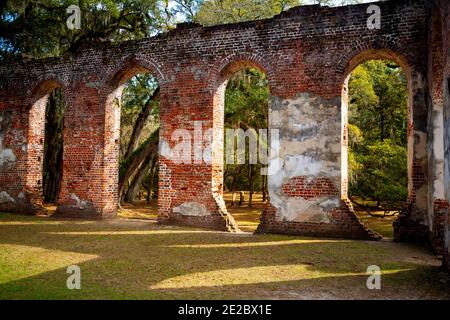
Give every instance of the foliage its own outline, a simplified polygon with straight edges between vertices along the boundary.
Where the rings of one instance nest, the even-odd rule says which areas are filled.
[[[0,2],[0,55],[2,59],[22,57],[38,58],[55,56],[77,51],[86,44],[109,41],[114,42],[140,38],[164,32],[174,27],[176,21],[193,21],[206,25],[212,25],[268,18],[294,6],[301,4],[300,0],[116,0],[9,0]],[[369,61],[355,69],[349,83],[350,102],[349,109],[349,140],[350,191],[355,195],[380,200],[395,200],[404,197],[406,190],[406,160],[407,101],[406,78],[399,67],[387,61]],[[254,69],[245,69],[230,77],[225,96],[225,128],[267,128],[267,115],[269,94],[268,81],[263,73]],[[121,154],[123,155],[140,113],[157,87],[156,79],[149,74],[135,76],[125,85],[122,100],[121,143]],[[260,165],[249,166],[227,165],[225,172],[225,188],[231,188],[234,181],[242,191],[252,186],[257,190],[264,188],[264,181],[259,173]],[[156,100],[151,114],[146,121],[145,128],[141,133],[134,154],[142,149],[159,126],[158,114],[160,109]],[[81,8],[82,30],[70,30],[65,26],[69,14],[65,11],[70,4],[76,4]],[[321,0],[316,2],[322,5],[334,5],[355,3],[359,0],[339,1]],[[56,116],[55,127],[62,128],[62,116]],[[129,160],[121,159],[121,174]]]
[[[406,148],[392,143],[389,139],[367,146],[363,146],[356,152],[352,152],[351,171],[351,176],[350,193],[359,195],[366,199],[371,199],[383,204],[391,205],[404,202],[407,197],[407,171]]]
[[[251,128],[255,130],[264,129],[268,129],[268,108],[269,94],[268,81],[264,73],[256,69],[244,69],[232,76],[228,82],[225,94],[225,129],[239,129],[247,130]],[[250,190],[250,174],[249,170],[254,170],[254,174],[255,190],[262,190],[260,171],[261,165],[256,165],[256,171],[254,166],[227,164],[225,170],[225,185],[226,189],[233,189],[233,180],[237,179],[236,183],[239,190]],[[239,175],[234,178],[238,169]],[[246,151],[246,158],[248,158],[248,151]]]
[[[268,18],[272,17],[277,14],[294,6],[300,5],[300,0],[242,0],[238,1],[232,0],[210,0],[204,2],[201,6],[194,20],[204,25],[213,25],[246,21]]]
[[[101,1],[93,0],[6,0],[0,6],[0,50],[3,57],[20,54],[26,57],[46,57],[64,54],[69,51],[77,51],[82,44],[101,41],[120,41],[145,37],[171,28],[170,19],[165,10],[165,6],[156,0],[105,0]],[[72,4],[79,5],[81,12],[81,30],[69,30],[66,25],[67,18],[71,15],[65,11]]]
[[[155,77],[149,73],[141,73],[133,77],[125,84],[121,100],[121,145],[120,143],[121,156],[125,153],[127,147],[132,133],[135,122],[144,105],[149,101],[159,85]],[[154,105],[150,117],[146,120],[146,125],[140,138],[141,142],[144,138],[159,128],[159,101],[153,101]]]
[[[349,94],[350,98],[349,115],[349,190],[351,195],[373,200],[386,206],[397,206],[407,198],[407,101],[406,77],[398,66],[388,61],[368,61],[355,69],[349,82]]]
[[[383,61],[371,60],[357,67],[352,74],[349,84],[350,105],[349,108],[350,115],[349,122],[360,128],[364,128],[364,136],[369,141],[381,141],[385,139],[390,139],[396,144],[406,146],[407,122],[407,94],[406,77],[400,67],[388,61]]]

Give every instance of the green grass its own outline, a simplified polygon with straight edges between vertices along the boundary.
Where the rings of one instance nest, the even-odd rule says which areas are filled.
[[[445,283],[447,278],[440,270],[440,262],[424,249],[409,245],[387,242],[371,242],[270,235],[234,234],[177,227],[161,226],[152,221],[115,219],[107,221],[60,221],[53,218],[34,217],[0,214],[0,299],[234,299],[266,299],[283,298],[287,299],[330,298],[359,299],[436,298],[449,299],[450,295]],[[382,291],[369,291],[366,287],[366,267],[376,264],[383,269]],[[74,264],[81,267],[81,290],[70,291],[66,287],[67,267]]]
[[[361,211],[357,211],[358,216],[365,226],[366,226],[382,235],[385,238],[389,239],[393,239],[394,237],[393,223],[397,219],[397,215],[391,216],[382,217],[383,212],[374,212],[374,214],[378,214],[381,216],[370,216],[367,212]]]

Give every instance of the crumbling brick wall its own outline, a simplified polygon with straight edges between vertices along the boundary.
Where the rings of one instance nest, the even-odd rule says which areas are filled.
[[[450,3],[444,0],[440,0],[440,5],[442,36],[442,56],[443,62],[442,73],[443,77],[441,78],[443,90],[444,118],[444,169],[444,193],[444,204],[446,207],[443,211],[443,219],[444,247],[443,251],[445,268],[450,272],[450,209],[448,205],[450,202],[450,31]]]
[[[122,84],[138,72],[150,72],[156,76],[161,88],[161,102],[159,212],[160,222],[194,225],[226,230],[231,222],[223,208],[222,194],[223,164],[223,93],[226,81],[233,73],[243,68],[254,67],[265,72],[270,83],[269,128],[280,130],[279,156],[271,160],[271,165],[278,163],[279,167],[269,178],[271,203],[262,216],[259,231],[361,238],[377,237],[360,224],[346,198],[346,115],[345,83],[349,74],[358,64],[370,59],[390,59],[401,65],[407,74],[409,85],[409,201],[412,209],[398,222],[396,230],[399,239],[423,237],[430,224],[430,167],[429,138],[429,73],[431,0],[379,2],[381,10],[381,30],[367,28],[367,4],[335,8],[308,6],[294,8],[271,19],[205,28],[194,24],[181,24],[173,31],[147,39],[116,44],[103,44],[85,49],[69,58],[59,58],[0,65],[1,153],[10,160],[0,162],[0,209],[27,212],[37,211],[42,205],[42,147],[43,141],[42,106],[50,90],[56,86],[63,88],[67,106],[65,113],[63,174],[61,190],[58,199],[58,213],[94,217],[114,216],[117,210],[118,152],[120,113],[115,102],[120,95]],[[210,161],[183,163],[173,151],[176,143],[172,134],[180,128],[188,132],[197,144],[191,151],[194,159],[198,149],[211,148]]]

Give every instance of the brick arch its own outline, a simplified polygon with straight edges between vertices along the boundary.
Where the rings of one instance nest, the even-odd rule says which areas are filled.
[[[25,108],[30,109],[34,106],[35,103],[49,94],[53,90],[57,88],[61,88],[65,97],[65,98],[70,96],[70,91],[68,87],[64,83],[64,81],[57,76],[53,75],[46,75],[37,80],[26,93],[26,97],[24,105],[25,105]]]
[[[70,94],[68,89],[61,80],[53,76],[44,76],[28,93],[25,103],[25,107],[27,111],[28,118],[27,147],[27,172],[25,181],[27,193],[25,196],[32,207],[39,211],[43,205],[43,184],[42,177],[44,158],[44,151],[46,112],[46,108],[50,92],[57,88],[61,88],[66,102]]]
[[[257,53],[232,53],[214,64],[216,66],[211,71],[208,77],[209,79],[209,89],[214,92],[235,73],[241,70],[249,68],[255,68],[265,73],[269,83],[269,89],[272,85],[275,74],[269,62],[268,64],[269,59],[265,55]]]
[[[119,86],[135,75],[139,73],[149,73],[155,76],[160,86],[162,86],[166,81],[166,80],[159,66],[155,61],[136,55],[128,55],[113,64],[106,70],[105,75],[105,79],[102,84],[103,90],[105,93],[113,91]]]
[[[148,73],[156,77],[162,93],[165,89],[166,80],[157,63],[144,57],[133,54],[125,57],[107,69],[105,80],[102,84],[101,94],[99,95],[101,108],[104,112],[103,154],[102,158],[104,175],[109,180],[105,187],[110,191],[106,192],[108,199],[108,207],[103,210],[111,212],[115,212],[118,201],[119,163],[119,146],[118,141],[120,141],[120,121],[121,115],[120,108],[117,108],[115,101],[121,97],[123,88],[126,82],[134,76],[140,73]],[[161,105],[163,103],[161,98]]]
[[[363,63],[370,60],[389,60],[399,65],[402,69],[406,76],[407,82],[408,100],[407,104],[408,112],[407,117],[408,127],[407,146],[408,152],[407,156],[408,160],[408,202],[413,202],[414,194],[414,140],[413,133],[414,129],[413,118],[413,104],[412,77],[413,69],[412,71],[413,62],[409,54],[402,50],[392,49],[388,47],[388,42],[385,48],[378,44],[374,46],[358,44],[353,48],[353,54],[350,54],[352,51],[348,51],[345,56],[345,60],[339,65],[341,92],[341,117],[342,121],[341,144],[341,197],[346,200],[348,196],[348,84],[350,76],[354,69]],[[395,47],[391,42],[389,47]]]
[[[354,45],[344,52],[338,60],[336,64],[336,72],[340,76],[342,84],[348,75],[361,63],[368,60],[385,59],[393,61],[400,65],[405,72],[411,72],[411,68],[414,64],[414,59],[412,55],[398,43],[393,40],[388,40],[383,38],[372,41],[368,41],[360,40],[354,43]]]
[[[271,66],[268,62],[270,60],[262,54],[251,54],[244,53],[240,54],[233,54],[229,55],[218,62],[210,74],[210,86],[209,88],[213,95],[212,99],[213,107],[212,128],[213,126],[212,157],[212,191],[216,202],[227,222],[233,229],[238,229],[233,217],[227,211],[223,197],[224,149],[224,143],[223,139],[224,133],[224,112],[225,92],[228,81],[233,75],[242,70],[250,68],[255,68],[265,73],[268,80],[269,91],[273,82],[274,76]]]

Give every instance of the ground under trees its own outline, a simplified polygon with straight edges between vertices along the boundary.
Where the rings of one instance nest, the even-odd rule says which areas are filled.
[[[424,249],[409,245],[383,241],[373,242],[266,235],[236,234],[185,228],[159,226],[155,222],[117,219],[106,221],[59,221],[49,218],[1,214],[0,222],[0,299],[254,299],[400,299],[450,299],[449,293],[445,286],[446,277],[440,270],[440,261]],[[366,286],[366,268],[374,263],[382,268],[382,290],[369,291]],[[66,285],[67,275],[66,270],[69,265],[78,265],[81,269],[81,290],[67,290]]]

